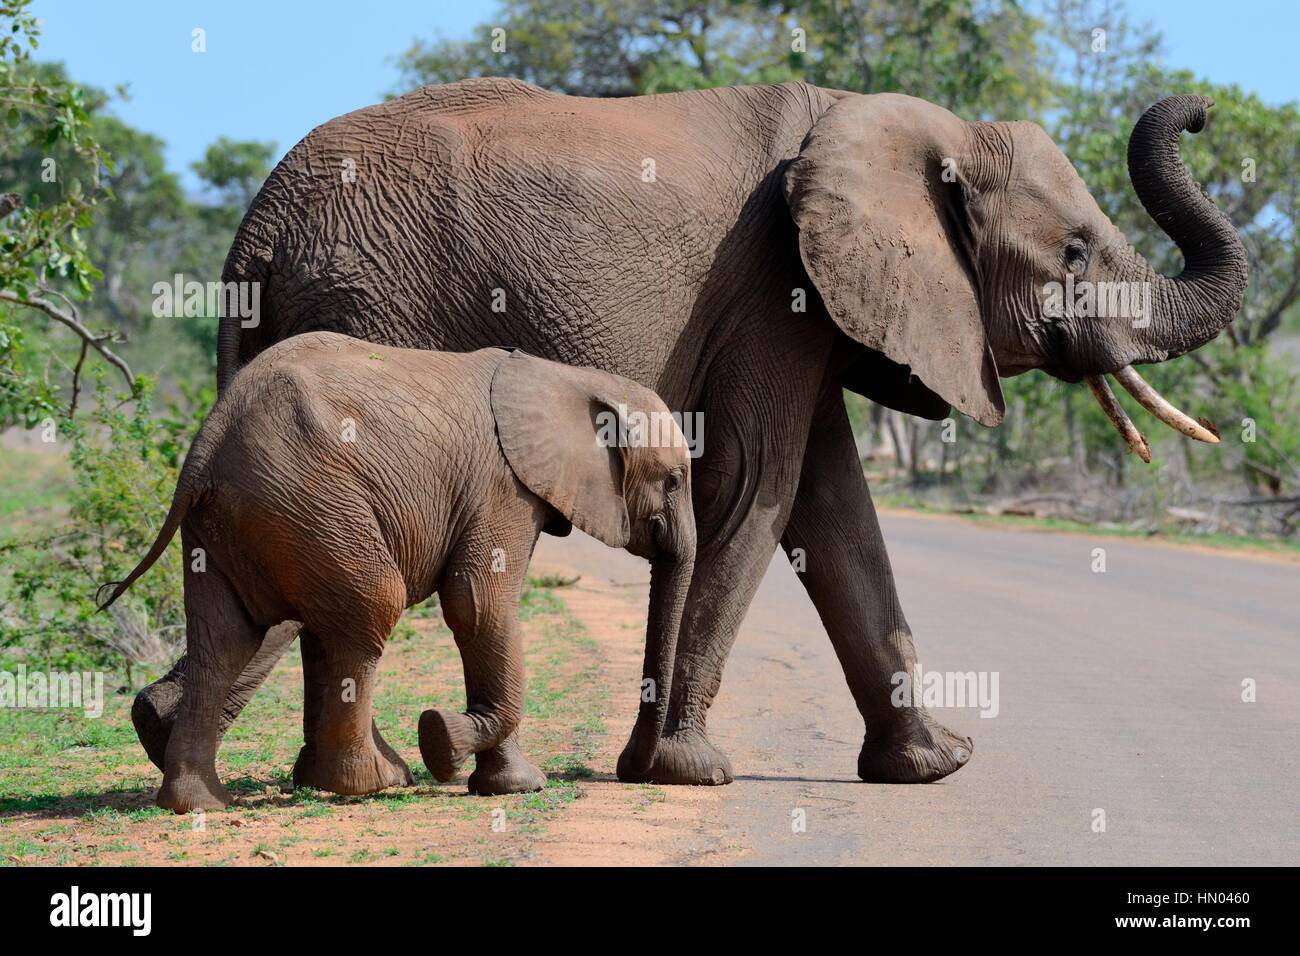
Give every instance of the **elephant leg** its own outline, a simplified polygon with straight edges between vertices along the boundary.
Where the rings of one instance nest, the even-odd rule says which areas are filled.
[[[303,727],[304,745],[300,752],[296,766],[314,765],[322,707],[331,686],[326,651],[319,636],[304,626],[299,633],[300,649],[304,682],[303,709]]]
[[[919,783],[940,779],[962,767],[972,754],[972,741],[944,728],[922,707],[894,707],[891,701],[894,674],[915,672],[916,658],[912,637],[898,600],[893,575],[840,390],[837,384],[824,392],[809,436],[797,497],[782,543],[788,554],[799,548],[806,567],[799,575],[828,632],[867,730],[858,763],[859,778],[870,782]]]
[[[619,774],[625,781],[697,785],[723,785],[734,780],[730,760],[709,740],[706,728],[707,713],[720,688],[723,668],[744,616],[778,545],[778,530],[784,524],[796,485],[793,481],[766,505],[755,505],[744,523],[724,539],[701,534],[695,567],[680,634],[668,717],[650,770],[643,775]],[[629,739],[624,754],[634,745]]]
[[[485,795],[538,790],[545,786],[545,774],[526,760],[514,737],[525,705],[525,680],[519,610],[519,598],[536,534],[524,541],[517,530],[503,532],[496,545],[488,545],[477,534],[458,546],[439,593],[445,620],[454,634],[464,667],[467,709],[461,714],[431,708],[420,715],[419,728],[420,752],[431,774],[440,782],[450,781],[470,754],[480,755],[469,783],[471,792]],[[488,547],[501,547],[506,557],[505,569],[494,572],[484,554]]]
[[[358,579],[343,611],[325,612],[307,622],[302,634],[305,684],[304,717],[305,744],[293,769],[294,787],[310,787],[346,795],[363,795],[395,786],[408,786],[414,782],[407,765],[378,733],[373,720],[373,698],[376,672],[386,639],[402,613],[406,585],[395,571],[373,579]]]
[[[705,785],[729,784],[733,778],[730,760],[707,738],[707,712],[719,690],[723,668],[745,614],[778,545],[797,490],[804,443],[824,371],[829,341],[814,330],[804,330],[782,354],[780,366],[764,365],[751,354],[738,351],[727,369],[713,373],[713,394],[721,397],[703,403],[707,429],[703,455],[691,465],[699,546],[679,636],[668,716],[650,771],[622,777],[630,782]]]
[[[202,573],[186,571],[185,600],[187,619],[187,669],[189,677],[184,686],[164,754],[164,779],[156,800],[158,805],[182,814],[194,809],[216,809],[230,804],[230,795],[218,776],[215,763],[223,704],[232,685],[256,652],[262,634],[249,617],[233,588],[219,569],[211,568]]]
[[[139,739],[151,761],[162,771],[167,744],[183,692],[186,676],[188,655],[182,655],[166,675],[142,689],[134,699],[131,715]],[[296,622],[286,622],[266,632],[254,655],[232,685],[222,709],[218,732],[220,738],[251,699],[298,633],[300,625]]]
[[[303,726],[304,744],[295,763],[294,778],[305,780],[316,777],[315,765],[322,708],[327,695],[335,685],[332,680],[325,648],[319,636],[304,626],[299,633],[304,680]],[[394,750],[382,736],[372,717],[371,734],[376,750],[393,762],[402,763]]]

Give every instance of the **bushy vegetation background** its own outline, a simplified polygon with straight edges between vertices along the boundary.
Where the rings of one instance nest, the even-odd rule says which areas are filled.
[[[482,75],[511,75],[573,94],[616,96],[792,79],[865,92],[900,91],[932,100],[970,119],[1030,119],[1042,124],[1075,163],[1096,198],[1140,250],[1168,273],[1181,268],[1178,253],[1143,211],[1129,185],[1123,161],[1129,130],[1144,108],[1162,96],[1197,91],[1217,101],[1207,133],[1183,139],[1183,155],[1198,179],[1241,230],[1251,257],[1251,281],[1243,313],[1224,336],[1186,359],[1149,369],[1153,384],[1193,412],[1218,421],[1226,440],[1217,449],[1198,446],[1152,425],[1156,464],[1146,467],[1127,453],[1086,392],[1035,372],[1003,382],[1010,411],[1002,428],[988,431],[961,419],[946,442],[943,427],[851,400],[867,467],[883,497],[1051,513],[1137,528],[1263,534],[1294,540],[1300,519],[1300,306],[1300,115],[1295,104],[1267,105],[1251,92],[1162,67],[1159,31],[1130,21],[1120,0],[782,0],[504,0],[497,15],[466,40],[424,39],[399,52],[400,89]],[[111,616],[93,614],[93,587],[126,571],[154,537],[189,440],[212,401],[216,317],[154,318],[151,288],[178,273],[200,282],[217,280],[234,230],[276,155],[275,144],[218,140],[195,167],[205,189],[192,197],[164,162],[161,141],[116,119],[112,94],[75,83],[76,66],[39,60],[39,27],[23,0],[0,0],[0,422],[6,430],[0,453],[0,658],[34,655],[57,667],[96,663],[153,671],[169,662],[182,631],[179,545]],[[495,52],[493,29],[505,29],[506,50]]]

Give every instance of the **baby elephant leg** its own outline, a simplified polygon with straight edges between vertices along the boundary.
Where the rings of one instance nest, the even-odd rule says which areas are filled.
[[[439,595],[443,612],[462,656],[466,682],[467,711],[463,714],[431,709],[422,714],[419,724],[420,752],[433,777],[440,782],[450,781],[470,754],[479,754],[476,769],[469,782],[470,792],[487,795],[537,790],[545,786],[545,775],[528,761],[513,738],[524,708],[524,675],[519,613],[519,598],[532,546],[527,542],[522,549],[502,549],[506,566],[494,572],[481,561],[455,563],[449,569]]]
[[[306,627],[301,630],[301,647],[304,682],[303,730],[304,742],[294,767],[294,781],[308,786],[307,781],[324,779],[316,766],[322,714],[329,696],[335,693],[336,685],[341,693],[348,685],[331,670],[325,646],[320,637]],[[379,777],[397,777],[399,785],[412,782],[404,762],[382,736],[372,717],[371,734],[375,749],[395,774],[380,772]],[[322,785],[320,789],[333,789]]]
[[[401,614],[406,589],[399,576],[375,581],[360,580],[346,607],[322,611],[318,619],[307,622],[303,639],[304,676],[306,681],[304,708],[305,745],[294,768],[294,786],[308,786],[344,795],[363,795],[390,787],[411,785],[414,781],[405,763],[377,734],[372,717],[375,674],[387,636]]]
[[[212,567],[201,573],[186,569],[185,604],[187,619],[187,651],[189,676],[176,709],[175,723],[168,736],[163,757],[164,779],[156,800],[158,805],[181,814],[196,809],[215,809],[229,805],[231,796],[218,777],[215,762],[224,702],[233,684],[259,647],[264,631],[255,626],[231,585],[219,569]]]
[[[161,770],[165,770],[165,752],[184,690],[189,656],[182,655],[168,674],[142,689],[135,698],[131,712],[131,717],[139,739],[150,759]],[[286,622],[267,631],[255,654],[232,685],[222,709],[218,732],[219,739],[244,708],[298,634],[298,622]]]

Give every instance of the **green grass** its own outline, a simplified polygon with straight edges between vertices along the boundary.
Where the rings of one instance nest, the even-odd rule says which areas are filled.
[[[0,518],[5,519],[6,531],[18,531],[13,523],[15,519],[24,525],[42,516],[58,513],[64,510],[72,488],[72,472],[66,457],[58,452],[44,449],[7,448],[0,445]]]
[[[558,811],[582,798],[599,737],[606,691],[600,679],[600,649],[552,589],[533,584],[524,597],[528,709],[519,740],[552,778],[541,793],[488,798],[466,796],[462,784],[435,786],[418,758],[417,719],[424,707],[464,707],[463,673],[455,645],[441,620],[421,620],[417,638],[388,646],[375,698],[376,719],[388,741],[408,758],[418,786],[354,799],[292,787],[289,771],[301,742],[301,657],[295,642],[228,734],[217,759],[224,781],[238,802],[229,809],[207,814],[205,828],[196,827],[196,817],[175,817],[152,804],[160,776],[141,751],[128,715],[134,694],[123,673],[106,674],[103,716],[92,721],[79,711],[9,710],[0,727],[0,864],[148,864],[273,865],[261,852],[274,853],[278,862],[426,865],[456,861],[508,866],[530,857],[532,840]],[[496,809],[504,811],[507,831],[484,838]]]
[[[446,862],[447,858],[436,852],[430,851],[418,856],[406,864],[409,866],[424,866],[435,865]]]
[[[8,552],[14,545],[49,537],[67,511],[72,489],[72,473],[66,455],[46,449],[9,448],[0,446],[0,565],[0,578],[7,587],[7,578],[14,569]],[[5,754],[0,750],[0,762]]]
[[[560,613],[564,606],[562,600],[549,588],[535,586],[531,579],[521,595],[520,604],[521,619],[526,621],[539,615]]]
[[[527,583],[530,588],[541,589],[553,589],[570,587],[578,581],[580,577],[569,577],[551,574],[553,575],[528,576]]]

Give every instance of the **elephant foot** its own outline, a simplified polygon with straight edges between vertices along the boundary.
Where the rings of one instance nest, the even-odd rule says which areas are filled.
[[[710,742],[703,731],[682,730],[673,734],[663,736],[658,743],[653,762],[648,771],[638,772],[632,767],[633,741],[629,741],[620,756],[617,767],[617,777],[625,782],[666,784],[673,785],[724,785],[732,782],[733,776],[729,759]]]
[[[165,753],[182,694],[182,684],[177,681],[163,679],[145,687],[135,696],[131,711],[131,716],[138,738],[150,760],[161,770],[165,771]]]
[[[185,814],[194,810],[214,810],[223,808],[231,804],[231,795],[213,770],[205,772],[187,769],[166,775],[156,798],[157,805],[178,814]]]
[[[884,737],[866,740],[860,753],[857,771],[863,781],[875,783],[929,783],[953,773],[968,763],[973,752],[973,743],[970,738],[961,736],[942,726],[923,710],[908,710]]]
[[[512,735],[500,745],[476,754],[476,768],[469,778],[468,785],[469,792],[474,795],[487,796],[538,791],[544,788],[547,780],[546,774],[528,760]]]
[[[458,770],[473,752],[473,746],[477,739],[477,734],[473,724],[464,714],[447,712],[431,709],[423,712],[418,723],[419,744],[422,758],[431,775],[439,782],[447,782],[454,778]]]
[[[343,754],[333,757],[321,755],[304,746],[293,769],[293,784],[295,788],[308,787],[347,796],[359,796],[377,792],[393,787],[412,786],[414,779],[408,767],[400,757],[390,758],[373,749],[359,754]]]
[[[359,753],[320,754],[314,745],[303,746],[293,769],[293,787],[309,787],[342,795],[357,796],[373,793],[392,787],[413,786],[414,779],[406,763],[386,742],[372,723],[372,745]]]

